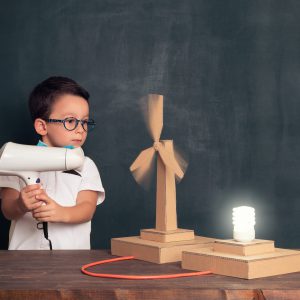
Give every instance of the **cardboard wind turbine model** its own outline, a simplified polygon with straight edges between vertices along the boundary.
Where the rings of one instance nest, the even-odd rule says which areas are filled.
[[[184,177],[185,162],[175,153],[172,140],[160,140],[163,124],[163,95],[150,94],[147,98],[147,109],[146,114],[149,130],[154,142],[153,146],[141,152],[129,169],[138,183],[142,184],[146,182],[156,157],[157,157],[156,216],[156,227],[153,229],[145,229],[140,231],[140,236],[136,236],[120,238],[113,238],[111,241],[111,251],[113,255],[118,255],[122,256],[133,255],[135,258],[156,263],[167,263],[181,260],[182,251],[195,248],[208,247],[212,244],[214,240],[210,238],[195,236],[193,230],[181,229],[177,228],[176,191],[175,178],[179,180]]]

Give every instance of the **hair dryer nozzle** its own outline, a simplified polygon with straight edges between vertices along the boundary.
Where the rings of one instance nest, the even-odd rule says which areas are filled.
[[[37,172],[50,171],[59,171],[75,169],[79,169],[82,167],[84,160],[84,154],[82,148],[71,149],[56,147],[43,147],[19,144],[8,142],[0,149],[0,171],[33,171]]]
[[[69,170],[76,169],[80,171],[81,171],[84,161],[84,153],[82,149],[83,148],[77,148],[73,149],[67,149],[66,154],[66,169]]]

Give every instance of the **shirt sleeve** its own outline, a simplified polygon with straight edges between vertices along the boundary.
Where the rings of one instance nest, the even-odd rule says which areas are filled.
[[[99,172],[96,165],[95,164],[89,157],[85,157],[85,161],[81,172],[82,180],[78,191],[87,190],[97,191],[98,193],[97,205],[101,204],[104,201],[105,197],[105,191],[103,187]]]
[[[17,176],[0,176],[0,191],[2,187],[3,188],[7,188],[6,187],[15,189],[16,190],[20,192],[23,187],[25,187],[25,183]]]

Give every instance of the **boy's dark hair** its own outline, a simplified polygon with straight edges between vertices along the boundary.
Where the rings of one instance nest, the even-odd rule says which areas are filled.
[[[79,96],[85,99],[89,104],[89,93],[82,87],[73,80],[69,78],[65,77],[56,76],[54,77],[50,77],[39,84],[34,88],[30,95],[29,100],[29,108],[31,115],[33,121],[38,118],[44,119],[48,119],[51,113],[52,107],[57,98],[63,95],[69,94]]]

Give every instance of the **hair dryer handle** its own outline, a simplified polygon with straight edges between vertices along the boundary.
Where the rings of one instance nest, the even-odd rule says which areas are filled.
[[[31,185],[35,184],[40,183],[40,178],[38,176],[38,172],[17,172],[20,177],[25,183],[27,185]]]

